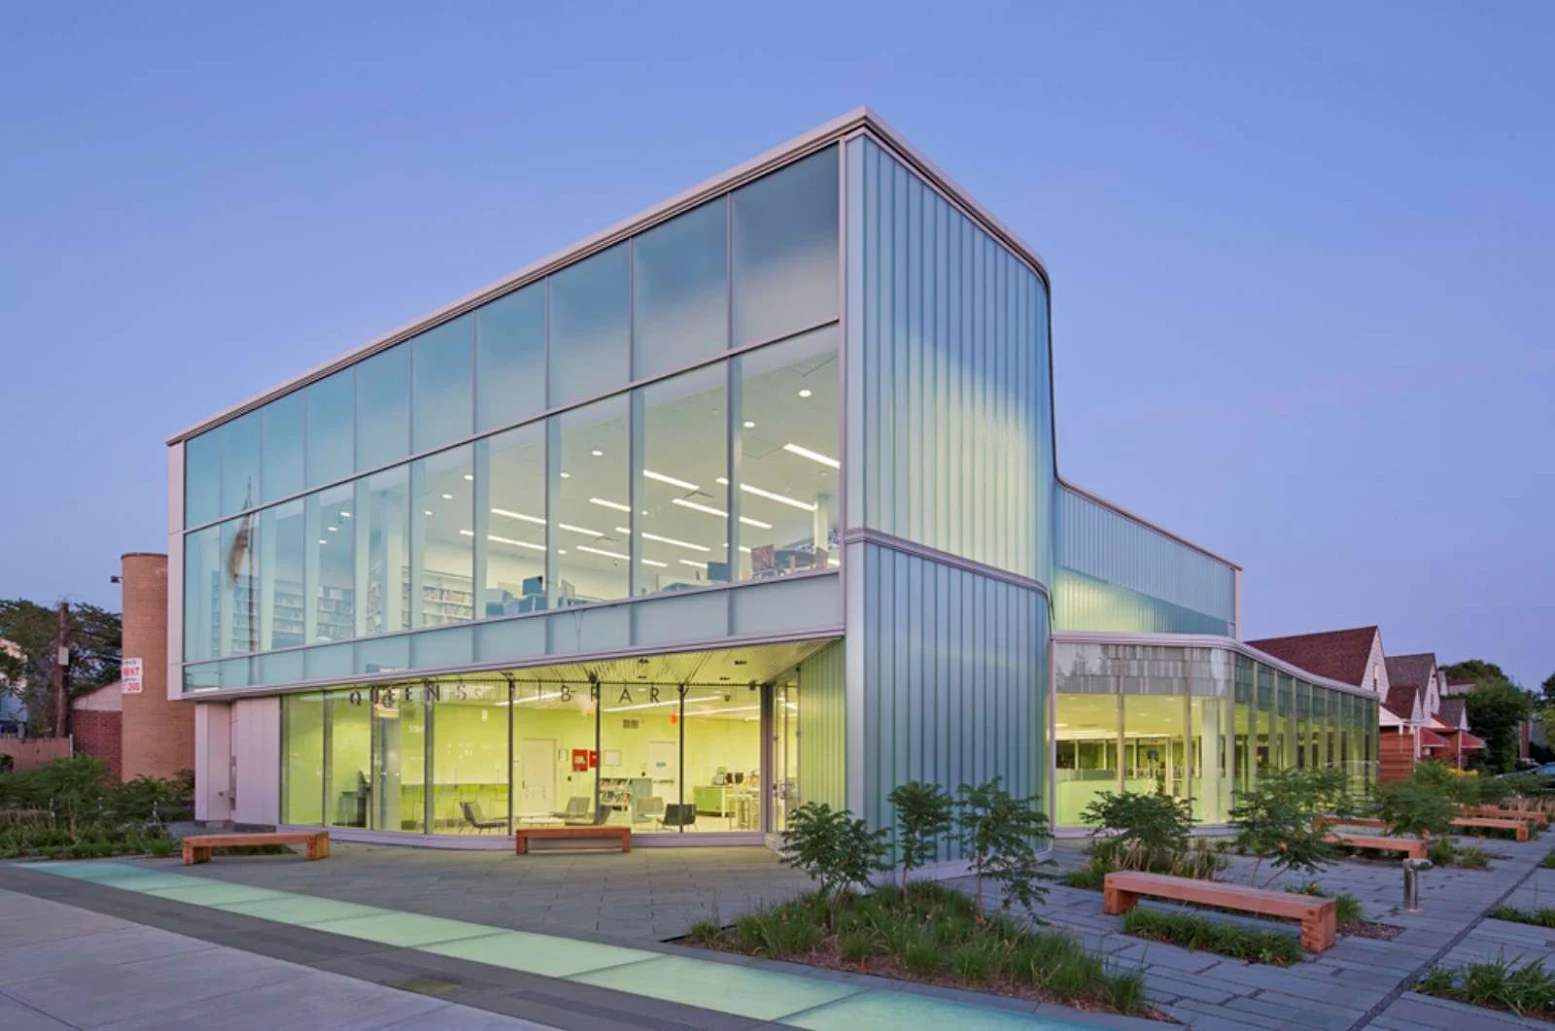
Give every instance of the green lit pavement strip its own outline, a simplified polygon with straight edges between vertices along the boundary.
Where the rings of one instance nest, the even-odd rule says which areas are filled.
[[[498,967],[814,1031],[870,1031],[953,1022],[962,1031],[1015,1029],[1069,1031],[1086,1026],[1048,1019],[1034,1014],[944,1000],[915,992],[884,990],[835,980],[422,915],[108,862],[27,863],[28,869],[227,912]]]

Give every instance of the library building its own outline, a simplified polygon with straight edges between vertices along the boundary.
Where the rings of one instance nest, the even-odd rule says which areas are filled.
[[[521,827],[628,825],[644,844],[774,844],[796,805],[821,801],[889,825],[891,789],[909,779],[956,786],[991,779],[1041,800],[1062,830],[1097,791],[1149,783],[1192,799],[1203,823],[1223,822],[1231,791],[1268,769],[1305,762],[1343,765],[1363,790],[1375,777],[1376,698],[1267,657],[1240,642],[1239,567],[1061,479],[1053,456],[1049,276],[1038,254],[870,111],[861,108],[172,437],[170,441],[169,697],[194,708],[198,818],[215,823],[329,828],[343,839],[506,848]]]

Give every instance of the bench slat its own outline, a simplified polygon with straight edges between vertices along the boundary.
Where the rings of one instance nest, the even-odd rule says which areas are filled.
[[[631,827],[616,825],[575,825],[577,826],[518,828],[514,833],[515,854],[528,854],[530,839],[535,838],[554,840],[616,838],[621,842],[623,854],[631,852]]]
[[[1304,949],[1320,953],[1333,945],[1337,931],[1337,900],[1238,885],[1231,885],[1149,873],[1119,871],[1106,874],[1104,878],[1104,912],[1109,915],[1117,915],[1136,906],[1140,894],[1301,920],[1301,942]]]
[[[183,865],[194,865],[210,861],[213,849],[223,847],[240,847],[252,845],[270,845],[301,844],[305,846],[305,857],[310,861],[329,857],[329,839],[327,831],[312,832],[272,832],[195,835],[182,839],[182,853]]]
[[[1333,844],[1347,845],[1353,847],[1402,852],[1409,858],[1424,858],[1427,853],[1427,843],[1421,839],[1348,834],[1335,832],[1325,835],[1324,841]]]

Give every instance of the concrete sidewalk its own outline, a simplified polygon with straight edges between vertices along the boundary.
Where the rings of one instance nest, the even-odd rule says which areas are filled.
[[[10,1031],[65,1031],[69,1029],[209,1029],[269,1031],[277,1027],[351,1029],[427,1028],[466,1031],[543,1031],[548,1026],[476,1009],[209,942],[51,901],[0,889],[0,1027]]]

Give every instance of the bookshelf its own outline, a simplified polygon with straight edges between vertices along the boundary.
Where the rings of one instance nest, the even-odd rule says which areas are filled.
[[[475,618],[475,598],[473,577],[427,571],[423,577],[420,605],[421,617],[419,627],[434,627],[468,621]],[[366,618],[370,633],[401,628],[387,626],[386,614],[383,609],[379,570],[372,571],[367,600]],[[400,592],[401,612],[409,612],[411,600],[410,569],[401,566]]]

